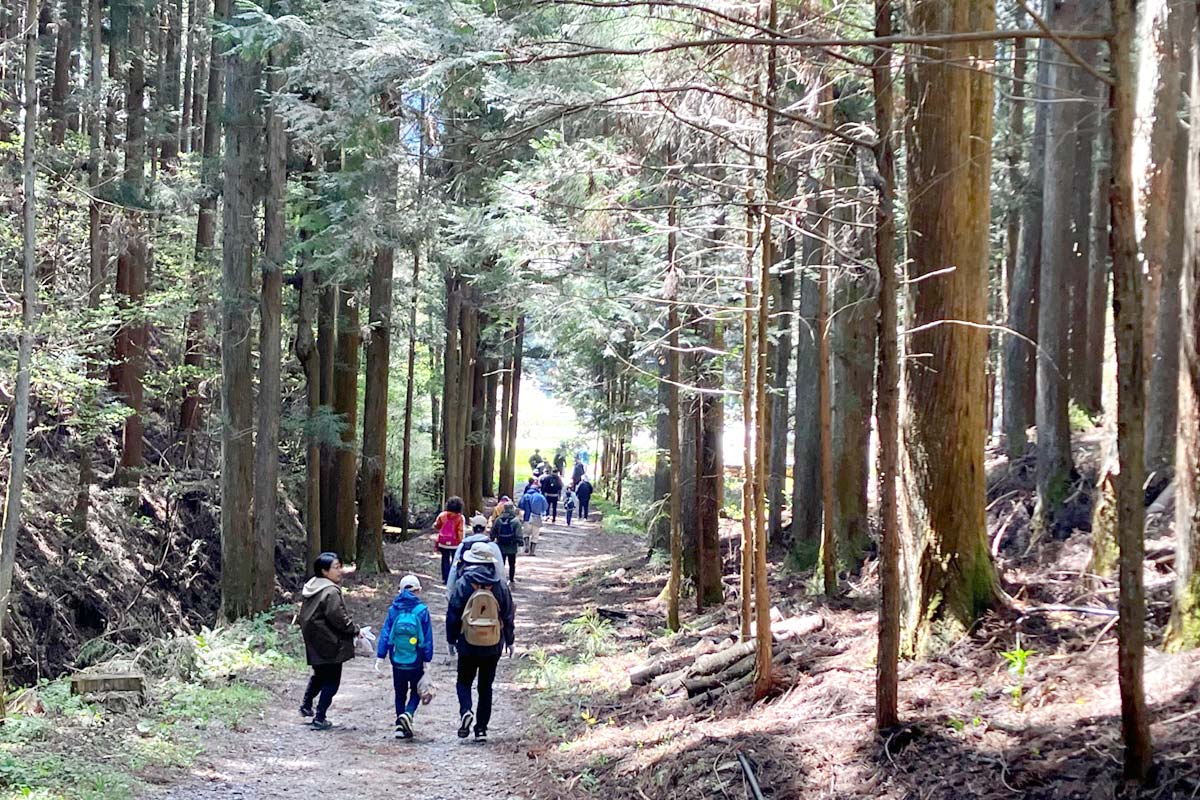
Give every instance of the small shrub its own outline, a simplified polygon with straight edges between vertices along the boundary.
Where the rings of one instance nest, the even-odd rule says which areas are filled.
[[[581,649],[585,657],[590,658],[610,652],[613,644],[614,632],[610,621],[601,617],[595,609],[589,609],[583,614],[563,624],[563,631],[572,645]]]

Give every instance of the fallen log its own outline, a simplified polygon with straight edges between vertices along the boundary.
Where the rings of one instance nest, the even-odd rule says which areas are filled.
[[[776,641],[785,641],[804,636],[822,629],[825,624],[824,618],[817,614],[811,614],[803,616],[784,619],[771,625],[772,638]]]
[[[720,686],[691,698],[689,701],[693,706],[704,706],[724,695],[736,693],[750,686],[754,680],[754,674],[752,670],[750,673],[728,684]]]
[[[757,657],[757,653],[751,653],[721,672],[714,674],[697,676],[683,680],[683,685],[690,697],[720,686],[727,684],[750,673],[754,670]],[[777,646],[772,648],[772,663],[780,663],[781,647]]]
[[[671,672],[691,663],[697,657],[715,652],[718,647],[716,643],[709,640],[701,640],[685,651],[677,653],[665,655],[635,668],[630,671],[630,683],[635,686],[645,685],[655,678],[666,673]]]
[[[736,644],[721,651],[697,658],[690,670],[691,675],[702,675],[719,672],[748,655],[756,651],[756,640],[751,639]]]

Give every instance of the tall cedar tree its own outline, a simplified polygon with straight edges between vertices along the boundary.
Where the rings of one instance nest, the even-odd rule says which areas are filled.
[[[924,188],[909,198],[910,318],[907,346],[914,353],[929,354],[906,362],[906,395],[921,401],[908,403],[905,410],[904,509],[912,566],[906,612],[908,649],[919,652],[928,649],[940,632],[966,629],[998,598],[997,578],[989,557],[984,510],[985,484],[984,466],[986,333],[987,237],[990,212],[990,146],[992,135],[992,91],[990,75],[960,65],[990,61],[991,44],[957,42],[918,46],[909,68],[909,95],[914,105],[908,129],[908,174],[910,183]],[[909,0],[909,17],[914,35],[990,30],[994,25],[993,12],[970,0]]]

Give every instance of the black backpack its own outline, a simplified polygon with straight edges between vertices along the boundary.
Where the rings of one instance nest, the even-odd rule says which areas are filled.
[[[503,516],[496,521],[493,527],[494,537],[497,543],[503,546],[519,545],[521,541],[520,528],[520,523],[515,517]]]

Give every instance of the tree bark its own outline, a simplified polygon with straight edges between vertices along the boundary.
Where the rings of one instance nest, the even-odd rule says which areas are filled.
[[[235,52],[228,57],[226,83],[223,242],[221,296],[222,427],[221,510],[221,614],[229,621],[255,613],[254,586],[257,559],[251,523],[251,499],[253,495],[252,336],[251,323],[255,299],[251,279],[257,259],[257,233],[255,221],[256,178],[261,168],[262,123],[257,98],[259,68],[246,53]],[[235,20],[227,14],[220,21],[235,25]]]
[[[1089,275],[1093,260],[1091,255],[1092,227],[1091,217],[1094,152],[1102,120],[1099,82],[1078,67],[1072,67],[1071,82],[1075,105],[1079,106],[1078,124],[1074,131],[1075,147],[1069,205],[1070,258],[1067,272],[1070,358],[1068,363],[1069,397],[1081,410],[1095,416],[1101,408],[1089,406],[1090,388],[1103,369],[1103,359],[1088,350],[1090,320],[1089,313]],[[1076,53],[1089,64],[1097,64],[1098,42],[1079,42],[1075,47]],[[1102,12],[1099,0],[1084,0],[1082,25],[1091,26]]]
[[[181,0],[168,0],[162,7],[165,13],[169,15],[169,26],[166,32],[163,80],[160,85],[162,96],[160,100],[160,113],[162,117],[162,125],[159,132],[161,166],[164,171],[174,170],[179,154],[181,45],[183,5]]]
[[[353,291],[345,286],[339,286],[337,297],[337,330],[333,388],[333,411],[341,421],[341,441],[334,454],[334,482],[336,499],[332,534],[333,550],[346,563],[357,562],[355,514],[357,463],[356,448],[359,364],[361,345],[358,307]]]
[[[36,173],[35,151],[38,111],[38,99],[36,78],[37,40],[34,26],[27,25],[24,32],[23,96],[24,106],[23,152],[22,267],[22,320],[19,334],[12,416],[12,437],[9,449],[10,462],[9,477],[5,498],[0,545],[0,641],[8,627],[17,542],[21,527],[23,490],[28,443],[31,381],[30,370],[38,317],[38,286],[36,276]],[[26,0],[26,19],[31,20],[38,18],[38,0]],[[0,691],[7,691],[7,684],[0,658]],[[0,702],[0,719],[5,713],[4,703]]]
[[[62,145],[74,110],[67,105],[70,99],[73,68],[75,62],[74,53],[80,42],[82,7],[81,0],[66,0],[59,18],[55,54],[54,77],[51,98],[51,115],[54,120],[51,132],[50,140],[53,145]],[[71,124],[71,130],[77,130],[79,126]]]
[[[656,389],[657,407],[655,437],[656,441],[655,468],[653,483],[653,501],[660,510],[656,517],[650,533],[650,548],[654,550],[669,550],[671,537],[671,516],[669,512],[672,472],[670,457],[671,415],[670,402],[670,375],[669,354],[664,354],[658,357],[659,379]]]
[[[120,468],[123,480],[135,481],[144,461],[143,377],[148,326],[142,316],[149,256],[144,210],[146,205],[145,188],[146,129],[145,120],[145,6],[132,2],[129,6],[129,52],[126,115],[125,160],[122,193],[126,208],[126,237],[117,261],[116,288],[122,309],[130,318],[118,328],[115,344],[116,389],[129,409],[123,428]]]
[[[507,430],[508,442],[506,447],[507,459],[501,476],[502,490],[509,490],[513,492],[512,498],[516,499],[516,445],[518,428],[520,392],[525,325],[525,318],[523,314],[518,317],[513,346],[513,356],[510,377],[511,381],[509,411]]]
[[[680,599],[683,571],[683,542],[680,468],[682,464],[682,450],[680,438],[680,412],[679,385],[681,380],[678,300],[679,296],[679,276],[676,262],[677,240],[677,212],[673,185],[669,187],[668,209],[667,272],[663,296],[668,306],[668,400],[667,407],[670,429],[669,441],[670,473],[670,571],[667,588],[667,628],[672,631],[680,630]]]
[[[182,105],[179,129],[179,142],[177,146],[180,151],[185,153],[190,151],[191,137],[192,115],[197,39],[198,29],[196,24],[197,8],[197,0],[188,0],[186,8],[186,25],[183,30],[184,46]]]
[[[1171,618],[1166,637],[1168,647],[1173,650],[1192,649],[1200,646],[1200,492],[1200,194],[1196,190],[1196,180],[1200,173],[1200,124],[1188,127],[1187,146],[1185,192],[1184,256],[1180,290],[1183,323],[1180,337],[1178,413],[1176,459],[1176,505],[1175,528],[1177,541],[1175,562],[1176,582]],[[1187,36],[1192,52],[1188,73],[1190,119],[1200,121],[1200,34],[1194,25]]]
[[[368,340],[366,346],[366,360],[362,434],[362,450],[358,502],[357,563],[364,574],[388,573],[383,551],[384,497],[386,488],[388,409],[395,254],[390,231],[383,230],[375,252],[369,279]],[[398,186],[398,167],[388,158],[381,172],[378,188],[378,218],[384,225],[395,217]],[[399,142],[399,122],[389,118],[385,144],[390,147]],[[393,112],[393,101],[385,91],[381,99],[381,113],[386,116]]]
[[[806,190],[811,197],[801,245],[803,266],[799,276],[798,329],[796,351],[795,428],[793,447],[792,550],[804,567],[815,563],[821,532],[822,517],[820,397],[817,376],[820,360],[818,340],[818,316],[820,289],[820,276],[824,272],[827,231],[825,199],[815,178],[810,177]]]
[[[464,479],[467,492],[465,498],[471,511],[483,511],[483,492],[482,469],[484,416],[486,384],[486,346],[481,333],[487,326],[486,316],[476,305],[472,314],[472,326],[470,370],[470,406],[466,411],[467,415],[468,445],[465,451],[467,458],[464,473]]]
[[[284,123],[274,98],[283,88],[283,48],[276,48],[270,53],[266,86],[270,104],[266,114],[266,192],[264,212],[264,246],[260,269],[258,398],[255,450],[253,518],[254,528],[254,571],[252,604],[256,612],[268,611],[274,599],[274,562],[279,479],[279,434],[282,397],[281,373],[282,343],[282,280],[285,257],[285,209],[287,138]],[[163,160],[167,164],[168,142],[174,147],[178,140],[176,131],[168,131],[163,143]]]
[[[1103,412],[1103,358],[1098,355],[1104,353],[1106,340],[1109,272],[1109,246],[1108,237],[1109,203],[1108,189],[1111,178],[1111,155],[1107,120],[1102,120],[1097,136],[1096,146],[1099,156],[1095,162],[1091,195],[1093,205],[1092,218],[1092,243],[1090,252],[1091,262],[1088,272],[1087,349],[1096,356],[1097,368],[1089,369],[1087,387],[1087,408]]]
[[[307,530],[306,564],[309,568],[322,550],[321,483],[321,447],[315,421],[320,410],[320,357],[313,332],[317,311],[317,277],[312,267],[301,270],[301,281],[295,351],[305,375],[306,403],[305,511],[304,518]]]
[[[204,366],[206,308],[210,306],[201,276],[215,259],[214,248],[216,237],[216,213],[221,183],[219,123],[222,115],[225,59],[219,37],[214,32],[210,45],[210,58],[205,103],[193,103],[194,110],[206,105],[207,111],[201,135],[200,147],[202,154],[200,181],[202,188],[198,209],[194,254],[195,269],[192,287],[197,301],[188,317],[185,344],[184,367],[187,374],[180,414],[179,426],[187,438],[187,452],[191,454],[193,438],[200,421],[200,382],[196,373]],[[229,0],[213,0],[213,19],[223,19],[228,16]]]
[[[402,467],[402,490],[401,497],[402,525],[407,529],[411,515],[411,458],[413,415],[413,406],[415,398],[416,329],[417,325],[417,303],[420,272],[420,245],[414,245],[412,249],[413,264],[412,273],[412,288],[410,294],[406,380]]]
[[[740,570],[740,637],[743,642],[750,640],[752,634],[755,548],[753,500],[755,496],[754,469],[754,409],[755,365],[751,343],[755,341],[754,286],[754,237],[757,226],[754,206],[748,204],[746,208],[745,229],[744,313],[743,319],[742,390],[743,447],[742,514],[742,532]]]
[[[458,424],[462,387],[460,383],[461,359],[459,340],[459,333],[463,302],[458,278],[450,272],[446,274],[447,306],[445,324],[446,343],[443,358],[443,444],[442,448],[444,481],[443,488],[444,498],[461,495],[462,490],[458,484],[461,466],[461,437]]]
[[[906,362],[906,396],[919,400],[907,404],[903,474],[903,511],[912,566],[905,619],[908,648],[917,653],[932,649],[934,640],[967,629],[998,596],[997,579],[988,554],[985,513],[984,433],[986,335],[980,326],[986,323],[987,239],[990,204],[989,179],[992,130],[992,78],[957,67],[957,63],[990,61],[992,44],[958,43],[918,47],[911,65],[909,97],[917,99],[909,127],[909,180],[927,189],[910,195],[908,216],[911,294],[908,351],[930,355]],[[990,30],[995,26],[993,12],[966,0],[911,0],[910,17],[915,35]],[[953,264],[954,272],[929,277]]]
[[[495,444],[497,432],[496,426],[498,399],[499,369],[499,359],[489,356],[484,363],[484,371],[485,375],[481,465],[480,470],[480,485],[483,498],[497,498],[501,495],[496,490],[496,449]]]
[[[1082,114],[1082,105],[1073,101],[1071,75],[1077,68],[1057,46],[1049,53],[1054,62],[1049,69],[1050,105],[1047,117],[1042,248],[1039,296],[1059,300],[1039,304],[1037,408],[1037,478],[1038,498],[1034,516],[1034,538],[1048,534],[1057,527],[1074,473],[1069,419],[1070,303],[1064,302],[1070,294],[1069,274],[1074,263],[1072,251],[1072,202],[1074,198],[1075,141]],[[1052,22],[1057,27],[1071,27],[1081,23],[1086,0],[1069,0],[1056,7]]]
[[[838,551],[836,535],[835,504],[833,485],[834,477],[832,431],[832,393],[830,369],[830,267],[821,268],[817,283],[818,302],[815,331],[817,342],[818,360],[817,364],[818,412],[820,428],[820,481],[823,516],[821,531],[821,566],[824,594],[832,598],[837,592],[837,569]]]
[[[896,227],[894,202],[895,156],[893,138],[893,104],[892,49],[878,48],[872,71],[877,136],[876,157],[877,179],[873,180],[877,193],[875,252],[879,278],[879,332],[877,386],[877,423],[879,439],[880,593],[876,674],[876,729],[885,731],[899,724],[898,703],[898,667],[901,621],[900,532],[897,501],[897,479],[899,472],[899,446],[900,368],[898,340],[898,283],[895,268]],[[875,36],[883,38],[892,34],[892,0],[875,0]]]
[[[1147,349],[1153,347],[1147,395],[1146,452],[1146,471],[1168,477],[1174,466],[1179,402],[1181,319],[1180,278],[1185,268],[1184,253],[1188,228],[1185,213],[1189,188],[1187,165],[1188,151],[1188,130],[1182,106],[1181,79],[1190,80],[1192,55],[1190,47],[1196,25],[1196,9],[1193,4],[1166,4],[1168,34],[1167,51],[1162,54],[1159,68],[1164,72],[1157,88],[1160,117],[1156,114],[1151,157],[1155,158],[1154,147],[1159,144],[1158,127],[1170,128],[1171,154],[1164,162],[1152,165],[1151,187],[1163,191],[1158,183],[1167,182],[1168,197],[1163,205],[1155,206],[1156,194],[1151,194],[1146,205],[1147,240],[1152,229],[1157,233],[1159,225],[1166,226],[1162,268],[1162,283],[1156,313],[1145,316],[1156,319],[1157,330],[1153,339],[1144,343]],[[1169,73],[1173,66],[1177,74],[1173,80]],[[1153,299],[1147,294],[1147,309]],[[1147,259],[1151,255],[1147,241]],[[1170,88],[1176,90],[1167,97]]]
[[[768,515],[768,537],[771,542],[781,542],[783,532],[782,521],[787,471],[788,420],[789,400],[787,391],[790,364],[792,359],[791,334],[795,301],[795,274],[793,253],[787,250],[794,250],[794,240],[789,237],[784,259],[789,264],[782,269],[774,282],[778,291],[775,324],[775,341],[772,351],[770,383],[772,388],[771,409],[772,435],[769,447]]]
[[[1132,56],[1134,17],[1132,0],[1112,0],[1113,35],[1110,46],[1113,84],[1110,91],[1113,161],[1111,197],[1111,246],[1113,262],[1113,304],[1117,357],[1117,437],[1120,468],[1116,483],[1119,571],[1118,674],[1120,687],[1126,778],[1144,783],[1151,774],[1152,751],[1143,680],[1145,630],[1143,504],[1145,397],[1142,309],[1142,283],[1138,260],[1133,191],[1134,64]]]
[[[1006,450],[1011,460],[1025,456],[1028,445],[1027,429],[1035,422],[1038,326],[1040,313],[1038,299],[1041,277],[1047,125],[1051,91],[1049,84],[1052,51],[1050,40],[1042,39],[1038,46],[1036,78],[1036,104],[1033,137],[1030,147],[1029,167],[1021,191],[1021,219],[1017,258],[1010,276],[1011,289],[1008,302],[1008,326],[1012,332],[1006,336],[1003,356],[1002,423]]]
[[[334,414],[334,377],[337,358],[338,301],[339,287],[335,284],[326,284],[320,288],[318,300],[317,331],[317,344],[319,375],[319,404],[323,411]],[[324,431],[320,439],[320,498],[322,551],[335,551],[337,544],[337,517],[338,491],[336,462],[339,437]]]
[[[713,354],[721,350],[718,323],[710,320],[699,324],[701,338],[712,350],[697,357],[698,385],[701,390],[697,395],[697,423],[695,481],[697,560],[696,581],[698,610],[724,602],[719,520],[720,499],[724,473],[721,445],[723,426],[723,405],[721,397],[713,392],[723,386],[722,368]],[[785,354],[784,369],[788,365]]]

